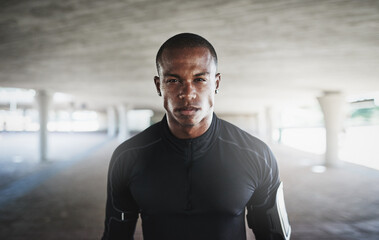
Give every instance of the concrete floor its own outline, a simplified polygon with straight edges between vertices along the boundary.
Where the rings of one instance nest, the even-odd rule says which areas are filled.
[[[103,229],[107,166],[112,152],[117,145],[117,141],[107,139],[105,135],[97,134],[52,134],[52,143],[51,162],[42,164],[33,159],[35,140],[31,135],[2,134],[0,136],[0,181],[0,239],[20,240],[25,239],[100,239]],[[322,173],[311,172],[315,166],[321,163],[321,157],[293,150],[280,146],[273,146],[273,150],[278,159],[281,170],[281,177],[284,182],[286,203],[293,231],[291,239],[379,239],[379,171],[346,163],[339,168],[329,169]],[[135,239],[142,239],[139,227]],[[23,156],[15,146],[21,146]]]

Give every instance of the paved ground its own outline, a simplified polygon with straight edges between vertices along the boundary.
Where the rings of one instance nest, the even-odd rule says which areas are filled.
[[[97,134],[54,135],[56,147],[52,147],[51,157],[54,161],[44,164],[40,164],[33,160],[33,148],[27,140],[27,136],[19,135],[17,139],[12,135],[1,134],[0,139],[0,239],[20,240],[25,239],[99,239],[103,230],[106,176],[108,162],[112,152],[117,145],[116,140],[107,140],[105,135]],[[311,170],[324,170],[313,167],[320,163],[320,157],[273,145],[274,152],[277,156],[281,169],[281,177],[285,184],[286,204],[293,230],[292,239],[379,239],[379,171],[348,164],[335,169],[328,169],[322,173],[316,173]],[[27,144],[19,150],[14,147],[16,142]],[[136,240],[142,239],[139,229],[136,234]],[[22,189],[16,194],[15,189]],[[16,152],[18,157],[14,158]]]
[[[273,149],[279,159],[282,179],[285,183],[285,187],[286,203],[293,229],[293,239],[342,239],[346,240],[359,239],[379,239],[379,171],[347,163],[335,169],[328,169],[322,173],[313,172],[312,170],[323,170],[316,166],[322,162],[320,157],[296,151],[283,147],[275,146]]]

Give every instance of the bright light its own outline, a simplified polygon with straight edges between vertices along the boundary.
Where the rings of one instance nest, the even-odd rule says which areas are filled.
[[[74,111],[72,115],[72,119],[77,121],[92,120],[97,120],[98,116],[98,114],[94,111]]]
[[[325,133],[325,128],[288,128],[282,130],[281,142],[286,145],[296,149],[316,154],[323,154],[326,148]]]
[[[322,126],[323,124],[323,117],[322,113],[318,107],[316,106],[311,106],[313,107],[303,108],[288,108],[284,109],[281,113],[281,126],[284,127],[311,127]]]
[[[130,130],[137,131],[141,131],[150,126],[150,120],[153,115],[153,111],[149,110],[130,110],[132,111],[128,111],[127,118],[128,126]]]
[[[311,169],[312,172],[317,173],[324,173],[326,171],[326,167],[325,166],[317,165],[318,166],[313,166]]]
[[[373,168],[379,170],[379,150],[378,146],[379,140],[379,119],[378,108],[372,103],[378,104],[379,98],[379,92],[362,95],[350,96],[349,98],[351,109],[350,118],[345,119],[344,128],[339,135],[339,158],[344,161]],[[325,154],[326,148],[326,131],[322,122],[322,115],[320,109],[318,113],[309,111],[305,109],[283,111],[281,127],[274,131],[274,137],[283,144],[299,150],[321,155]],[[311,170],[314,172],[324,172],[322,168],[316,167]],[[313,118],[313,125],[309,124]]]
[[[30,89],[9,88],[8,88],[0,88],[0,103],[2,103],[9,104],[14,102],[19,103],[33,103],[36,93],[34,90]]]
[[[82,132],[95,131],[99,130],[99,126],[98,115],[95,111],[90,111],[86,110],[84,111],[75,111],[71,113],[68,111],[60,111],[56,113],[51,115],[52,117],[48,124],[48,131],[69,132]]]
[[[84,132],[97,131],[99,128],[99,123],[94,121],[79,121],[81,122],[75,121],[72,122],[68,121],[60,121],[58,122],[49,122],[47,127],[49,131],[64,132]]]
[[[379,106],[379,93],[377,93],[374,97],[374,102],[375,106]]]
[[[72,100],[72,96],[68,94],[57,92],[55,93],[54,93],[53,97],[53,101],[58,103],[62,103],[71,102]]]
[[[339,155],[342,160],[353,163],[358,164],[369,167],[379,170],[379,150],[378,146],[379,140],[379,125],[372,125],[370,126],[353,126],[346,129],[345,135],[343,140],[341,143],[340,155]]]
[[[34,119],[34,112],[29,110],[24,112],[24,111],[20,109],[17,109],[13,111],[0,110],[0,131],[37,131],[39,128],[38,124]]]

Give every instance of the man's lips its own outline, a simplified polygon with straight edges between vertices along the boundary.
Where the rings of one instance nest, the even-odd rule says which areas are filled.
[[[201,109],[200,108],[193,106],[188,106],[184,107],[180,107],[175,110],[178,112],[179,112],[184,115],[188,115],[192,114],[197,111]]]

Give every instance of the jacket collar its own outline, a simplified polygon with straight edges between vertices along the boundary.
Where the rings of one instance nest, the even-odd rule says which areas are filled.
[[[175,150],[181,153],[186,153],[184,152],[192,151],[192,156],[195,158],[199,157],[205,153],[214,144],[216,139],[218,138],[220,125],[220,120],[214,112],[213,115],[211,124],[205,133],[198,137],[191,139],[180,139],[174,136],[171,132],[169,128],[166,114],[163,118],[161,122],[161,126],[163,138],[171,145],[175,148]]]

